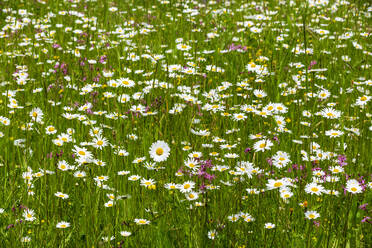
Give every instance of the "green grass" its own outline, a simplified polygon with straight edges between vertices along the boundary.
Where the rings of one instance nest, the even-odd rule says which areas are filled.
[[[0,210],[0,247],[331,247],[368,247],[371,242],[371,191],[372,183],[370,90],[371,84],[371,4],[367,1],[330,1],[324,4],[313,4],[309,1],[257,1],[256,5],[248,1],[61,1],[33,1],[9,0],[0,2],[0,122]],[[149,150],[156,141],[164,141],[163,154],[170,148],[170,154],[157,163]],[[181,192],[181,184],[193,182],[192,194]],[[195,161],[190,161],[193,153],[201,152]],[[177,185],[176,189],[166,189],[169,182]],[[146,219],[148,224],[137,224],[136,219]],[[62,221],[68,222],[67,228],[58,228]],[[149,180],[149,186],[140,185],[142,179]],[[197,166],[194,170],[186,165],[187,161]],[[66,195],[66,199],[56,196],[57,191]],[[264,228],[267,223],[275,224],[274,228]],[[130,180],[132,175],[140,177],[137,181]],[[125,96],[126,100],[119,102],[118,96]],[[96,148],[101,144],[97,139],[108,145]],[[122,231],[131,232],[127,238]],[[77,154],[83,147],[85,154]],[[317,212],[308,218],[310,211]],[[259,142],[267,140],[260,148]],[[184,51],[177,44],[184,44]],[[114,87],[121,80],[122,86]],[[32,209],[31,216],[24,216]],[[32,115],[38,109],[42,111]]]

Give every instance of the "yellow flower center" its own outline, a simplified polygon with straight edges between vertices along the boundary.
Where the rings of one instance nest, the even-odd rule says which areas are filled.
[[[100,141],[97,141],[97,145],[99,145],[99,146],[103,145],[103,141],[102,140],[98,140]]]
[[[283,185],[283,183],[281,182],[276,182],[275,184],[274,182],[274,187],[279,187]]]
[[[159,156],[161,156],[164,152],[163,148],[160,147],[156,149],[156,154]]]
[[[82,156],[86,154],[84,153],[86,152],[82,151],[77,152],[80,154],[78,155],[82,155]]]
[[[313,187],[312,189],[311,187],[311,191],[316,192],[320,191],[319,190],[317,187]]]

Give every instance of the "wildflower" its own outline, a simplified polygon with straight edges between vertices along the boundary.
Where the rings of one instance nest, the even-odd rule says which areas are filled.
[[[147,179],[149,180],[142,178],[141,181],[140,185],[142,186],[149,187],[149,188],[154,185],[155,185],[155,181],[152,179]]]
[[[191,49],[191,46],[184,44],[181,43],[177,44],[177,49],[183,51],[187,51]]]
[[[22,243],[26,243],[31,241],[31,238],[28,236],[24,236],[26,237],[22,237],[21,240]]]
[[[81,178],[85,177],[86,175],[86,173],[82,171],[77,171],[74,173],[74,177]]]
[[[323,186],[315,183],[310,183],[305,186],[305,192],[308,193],[317,195],[321,195],[324,190],[325,190]]]
[[[195,192],[191,191],[191,192],[186,193],[186,196],[187,200],[191,201],[195,200],[199,198],[199,194]]]
[[[33,108],[29,114],[33,121],[38,122],[36,123],[41,123],[43,118],[43,114],[44,115],[41,109],[39,108]]]
[[[318,213],[315,211],[308,211],[306,212],[305,213],[305,217],[308,219],[316,219],[320,217],[319,213]]]
[[[289,184],[286,180],[282,179],[277,180],[271,179],[269,179],[267,184],[266,185],[268,190],[276,189],[278,188],[287,187]]]
[[[120,234],[121,236],[126,237],[130,236],[132,233],[128,231],[121,231]]]
[[[114,204],[115,203],[111,200],[107,202],[103,205],[106,207],[112,207]]]
[[[99,135],[97,135],[97,136],[93,138],[92,143],[91,143],[94,148],[101,149],[106,146],[108,145],[107,139],[103,137],[102,137]]]
[[[320,113],[322,116],[328,119],[338,119],[341,115],[341,111],[336,110],[332,108],[327,108],[323,109]]]
[[[358,181],[354,179],[349,179],[351,180],[348,180],[346,184],[346,189],[345,187],[346,191],[347,191],[353,194],[360,193],[362,193],[363,190]]]
[[[357,98],[356,105],[360,106],[364,106],[365,105],[370,101],[371,97],[371,96],[364,95],[361,97]]]
[[[23,214],[24,219],[27,221],[31,221],[31,222],[35,220],[36,220],[35,213],[34,211],[30,209],[26,209]]]
[[[264,229],[271,229],[275,228],[275,224],[271,223],[265,223],[264,227],[266,228]]]
[[[57,192],[56,194],[55,192],[55,196],[56,196],[63,199],[67,199],[70,197],[68,195],[61,192]]]
[[[263,98],[268,95],[262,90],[260,90],[256,89],[256,91],[255,89],[253,93],[256,97],[261,98]]]
[[[138,225],[145,225],[150,224],[150,221],[145,219],[137,219],[137,218],[133,221]]]
[[[128,180],[131,181],[136,181],[140,179],[142,177],[135,175],[133,175],[129,177]]]
[[[235,215],[228,216],[228,220],[232,222],[235,222],[239,220],[240,216],[239,214],[233,214]]]
[[[330,136],[328,137],[334,138],[339,137],[344,134],[344,132],[337,130],[332,130],[334,129],[330,130],[329,130],[325,132],[325,135]]]
[[[68,222],[62,221],[58,223],[57,223],[56,227],[62,229],[69,227],[70,227],[70,223]]]
[[[163,141],[157,141],[151,145],[149,153],[150,153],[150,156],[154,161],[159,162],[166,161],[170,153],[170,149],[167,143]]]
[[[48,135],[55,134],[57,131],[54,126],[49,126],[47,127],[46,128],[46,134]]]
[[[248,117],[244,114],[242,113],[238,113],[234,114],[232,118],[233,118],[234,121],[237,121],[244,120]]]
[[[254,147],[253,147],[256,152],[261,151],[270,150],[272,145],[274,144],[270,141],[272,140],[266,139],[262,139],[264,140],[257,141],[254,145]]]
[[[178,186],[178,189],[181,191],[179,192],[186,193],[191,192],[195,186],[195,182],[191,181],[187,181],[185,182],[181,185]]]
[[[368,216],[366,216],[360,221],[363,223],[367,222],[368,223],[372,223],[371,221],[368,221],[372,218]]]
[[[210,230],[212,231],[208,231],[208,238],[214,240],[212,239],[216,239],[214,238],[218,235],[217,234],[216,230]]]

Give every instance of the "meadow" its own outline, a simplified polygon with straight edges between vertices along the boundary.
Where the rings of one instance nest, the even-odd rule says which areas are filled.
[[[234,247],[239,248],[262,247],[322,247],[369,248],[372,243],[372,154],[371,88],[372,84],[372,5],[370,1],[334,0],[210,1],[182,0],[1,0],[0,8],[0,247]]]

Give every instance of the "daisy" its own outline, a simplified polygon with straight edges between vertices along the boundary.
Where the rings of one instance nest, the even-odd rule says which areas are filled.
[[[191,49],[191,46],[190,46],[186,44],[179,43],[178,45],[177,43],[177,49],[183,51],[187,51]]]
[[[305,192],[310,194],[321,195],[324,190],[325,190],[323,186],[316,183],[310,183],[305,186]]]
[[[40,123],[42,122],[43,116],[44,115],[41,109],[39,108],[33,108],[29,114],[29,115],[32,119],[34,121]]]
[[[49,126],[47,127],[46,128],[46,134],[48,135],[55,134],[57,131],[54,126]]]
[[[218,235],[217,234],[216,230],[210,230],[212,231],[208,231],[208,238],[214,240],[212,239],[216,239],[214,238]]]
[[[164,185],[165,188],[169,190],[177,189],[177,184],[173,183],[168,183]]]
[[[280,193],[280,197],[284,200],[286,200],[292,197],[293,195],[293,193],[289,191],[284,191]]]
[[[322,115],[322,116],[328,119],[336,119],[340,117],[341,115],[341,111],[336,110],[332,108],[326,108],[324,109],[319,113]]]
[[[232,222],[235,222],[239,220],[240,216],[239,214],[233,214],[235,215],[228,216],[228,220]]]
[[[195,186],[195,182],[191,181],[187,181],[185,182],[181,185],[178,186],[178,188],[180,191],[180,192],[184,193],[191,192]]]
[[[264,227],[266,228],[264,229],[271,229],[275,228],[275,224],[271,223],[265,223]]]
[[[81,158],[83,158],[87,160],[91,160],[93,157],[92,153],[90,152],[85,148],[81,148],[75,145],[73,150],[71,150]]]
[[[106,138],[102,137],[99,135],[97,135],[97,136],[93,138],[92,143],[91,143],[93,147],[101,150],[104,147],[108,145],[108,142]]]
[[[189,156],[187,157],[192,158],[198,158],[202,157],[202,153],[200,152],[193,152],[187,155]]]
[[[325,135],[330,137],[333,138],[339,137],[343,135],[344,133],[344,132],[337,130],[330,129],[332,130],[325,131]]]
[[[273,143],[268,139],[262,139],[264,140],[257,141],[254,145],[254,147],[253,147],[256,152],[261,151],[270,150],[273,145]]]
[[[135,82],[134,81],[127,78],[120,78],[118,81],[120,85],[126,88],[130,88],[134,86],[135,86]]]
[[[118,96],[118,99],[117,97],[118,102],[123,103],[129,102],[130,100],[130,96],[126,94],[121,94],[123,95]]]
[[[72,167],[64,160],[60,160],[62,161],[59,161],[57,165],[58,169],[63,170],[61,171],[66,171],[70,169]]]
[[[149,153],[150,153],[150,156],[154,161],[159,162],[166,161],[170,153],[170,149],[167,143],[163,141],[157,141],[151,145]]]
[[[256,97],[261,98],[263,98],[268,95],[262,90],[259,90],[257,89],[253,91],[253,93]]]
[[[69,227],[70,227],[70,223],[68,222],[62,221],[58,223],[57,223],[56,227],[59,228],[63,229]]]
[[[284,187],[288,186],[288,185],[287,181],[286,181],[282,179],[275,180],[273,179],[268,179],[268,183],[266,185],[268,190],[270,190]]]
[[[275,106],[275,112],[280,114],[284,114],[287,113],[288,108],[283,105],[282,103],[276,103]]]
[[[109,201],[104,204],[105,207],[113,207],[114,203],[112,200]]]
[[[56,194],[55,192],[55,196],[56,196],[63,199],[67,199],[70,197],[68,195],[61,192],[57,192]]]
[[[28,236],[24,236],[26,237],[22,237],[21,240],[22,243],[26,243],[31,241],[31,238]]]
[[[27,221],[32,221],[36,220],[35,213],[34,211],[30,209],[26,209],[23,214],[24,219]]]
[[[196,159],[192,158],[190,158],[186,160],[185,159],[185,163],[184,161],[185,166],[191,169],[195,170],[199,169],[199,164],[198,166],[199,162]]]
[[[137,218],[133,221],[138,225],[145,225],[150,224],[150,221],[145,219],[137,219]]]
[[[132,181],[136,181],[140,179],[141,177],[137,175],[133,175],[127,178],[129,179],[127,180]]]
[[[329,170],[334,174],[341,173],[345,170],[340,166],[332,166],[330,168],[329,166]]]
[[[198,193],[192,191],[187,193],[186,192],[186,196],[187,200],[192,201],[198,199],[199,195]]]
[[[362,193],[363,190],[358,181],[354,179],[349,179],[351,180],[348,180],[346,184],[346,189],[345,187],[346,191],[347,191],[353,194],[360,193]]]
[[[129,171],[120,171],[116,174],[121,175],[127,175],[131,172]]]
[[[233,118],[234,121],[237,121],[244,120],[248,117],[244,114],[242,113],[235,113],[232,118]]]
[[[360,106],[364,106],[365,105],[370,101],[371,97],[371,96],[364,95],[361,97],[357,98],[356,105]]]
[[[103,176],[98,176],[93,179],[97,182],[103,182],[108,180],[110,178],[107,176],[105,176],[101,175]]]
[[[126,237],[130,236],[132,233],[128,231],[121,231],[120,234],[121,236]]]
[[[142,186],[149,187],[155,184],[155,181],[152,179],[146,179],[142,178],[141,181],[140,185]]]
[[[74,177],[81,178],[85,177],[86,175],[86,173],[82,171],[77,171],[74,173]]]
[[[319,213],[318,213],[315,211],[307,211],[306,213],[305,211],[305,216],[306,218],[311,220],[312,219],[316,219],[320,217]]]

